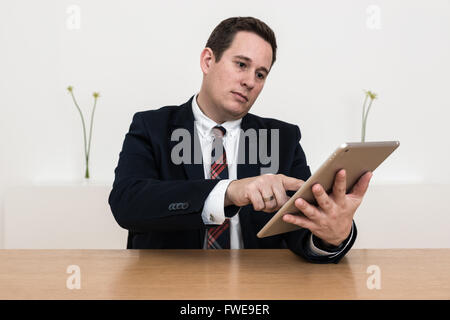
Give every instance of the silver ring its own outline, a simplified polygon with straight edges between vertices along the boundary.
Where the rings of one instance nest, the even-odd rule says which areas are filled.
[[[263,201],[266,202],[272,201],[274,199],[274,195],[269,196],[271,197],[263,197]]]

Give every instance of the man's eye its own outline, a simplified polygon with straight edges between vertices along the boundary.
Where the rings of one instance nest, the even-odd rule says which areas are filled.
[[[242,68],[246,66],[246,64],[242,62],[237,62],[238,65],[240,65],[238,66]]]
[[[258,73],[257,76],[259,79],[264,79],[265,78],[264,74],[260,73]]]

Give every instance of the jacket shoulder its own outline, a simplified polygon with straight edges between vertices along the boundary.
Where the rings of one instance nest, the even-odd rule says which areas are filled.
[[[154,122],[159,123],[165,119],[170,119],[173,114],[178,111],[181,107],[182,106],[172,105],[170,106],[165,106],[158,109],[153,109],[141,111],[136,112],[133,117],[133,119],[138,118],[140,118],[147,122]]]
[[[264,129],[279,129],[280,133],[297,134],[297,131],[300,136],[300,130],[298,125],[292,124],[278,119],[262,117],[250,113],[246,115],[248,116],[248,121],[256,126],[256,127]]]

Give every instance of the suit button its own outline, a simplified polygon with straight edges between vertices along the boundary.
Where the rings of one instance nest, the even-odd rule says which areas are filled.
[[[182,209],[187,209],[189,207],[189,203],[186,202],[182,204]]]

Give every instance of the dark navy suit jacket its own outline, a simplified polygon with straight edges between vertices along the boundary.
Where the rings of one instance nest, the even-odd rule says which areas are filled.
[[[127,249],[183,249],[203,248],[204,238],[206,228],[201,217],[204,202],[219,180],[205,179],[203,163],[187,163],[175,164],[171,159],[171,150],[179,141],[171,141],[173,131],[178,128],[186,128],[194,139],[199,139],[194,134],[194,118],[191,105],[192,99],[180,106],[169,106],[154,110],[135,113],[129,131],[126,135],[115,172],[115,179],[109,198],[109,203],[114,217],[120,226],[129,230]],[[353,236],[349,244],[342,253],[333,258],[315,256],[310,250],[308,244],[311,234],[308,228],[259,239],[256,235],[269,220],[274,213],[254,212],[252,205],[240,208],[239,216],[244,245],[246,249],[259,248],[288,248],[308,261],[316,263],[337,263],[350,249],[356,239],[356,227],[353,223]],[[299,142],[301,135],[298,126],[277,120],[259,117],[249,113],[242,118],[241,130],[254,129],[279,129],[279,163],[277,172],[306,181],[311,174],[304,152]],[[246,162],[237,165],[237,175],[238,179],[260,175],[262,165],[259,160],[252,164],[248,156],[249,140],[245,138]],[[191,158],[194,160],[194,150]],[[270,135],[268,151],[270,149]]]

